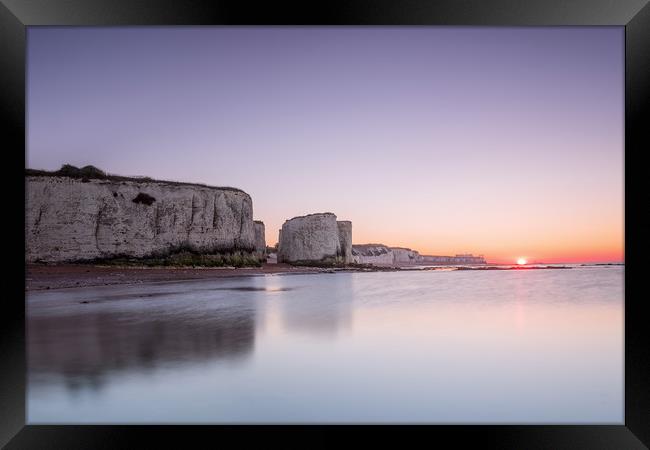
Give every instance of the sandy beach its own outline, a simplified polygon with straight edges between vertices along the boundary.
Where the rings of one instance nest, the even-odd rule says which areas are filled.
[[[327,272],[332,270],[310,267],[298,267],[287,264],[264,264],[260,267],[234,268],[169,268],[127,267],[84,265],[42,265],[28,264],[26,268],[26,278],[25,291],[92,286],[145,283],[150,282],[191,280],[196,279],[209,279],[225,277],[254,276],[285,273],[290,274]]]

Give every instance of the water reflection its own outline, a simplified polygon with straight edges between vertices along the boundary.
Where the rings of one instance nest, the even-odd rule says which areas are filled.
[[[197,305],[190,305],[178,297],[178,304],[142,302],[144,298],[177,296],[176,292],[142,294],[92,297],[86,294],[87,299],[77,302],[68,298],[69,306],[48,311],[45,305],[31,305],[27,326],[28,362],[30,381],[46,383],[53,381],[52,377],[62,377],[67,387],[74,390],[83,387],[99,389],[111,373],[123,371],[141,372],[223,359],[232,363],[246,359],[254,351],[256,310],[249,302],[238,302],[235,306],[220,302],[217,297],[208,309],[199,306],[209,301],[197,297]]]
[[[37,384],[51,384],[61,380],[70,391],[84,388],[99,389],[113,373],[150,374],[155,370],[221,361],[230,365],[240,363],[250,358],[254,350],[256,334],[265,331],[264,322],[275,314],[284,333],[297,333],[331,338],[343,329],[349,329],[352,322],[352,308],[349,293],[353,290],[351,276],[312,277],[303,285],[286,286],[294,281],[284,277],[243,278],[235,280],[121,287],[110,287],[64,290],[56,292],[30,294],[27,327],[28,362],[30,382]],[[326,292],[327,297],[318,302],[307,301],[306,292]]]
[[[312,284],[308,291],[313,293],[318,292],[318,302],[310,301],[304,297],[304,293],[307,289],[303,290],[303,295],[288,295],[284,296],[281,306],[282,325],[285,332],[291,332],[311,335],[315,337],[326,337],[330,338],[345,330],[350,330],[352,323],[352,298],[349,293],[354,292],[353,282],[355,278],[349,274],[337,274],[329,276],[322,276],[318,278],[312,278],[308,281]]]

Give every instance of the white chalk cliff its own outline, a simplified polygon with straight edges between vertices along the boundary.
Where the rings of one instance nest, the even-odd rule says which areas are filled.
[[[238,189],[159,181],[137,180],[82,179],[63,176],[26,176],[26,260],[50,262],[79,261],[120,256],[141,257],[162,255],[181,249],[186,249],[207,253],[222,253],[234,251],[253,252],[257,248],[251,196]]]
[[[368,264],[380,266],[390,266],[394,265],[395,259],[393,252],[390,248],[382,244],[362,244],[358,245],[356,244],[352,246],[352,254],[353,262],[359,264]]]

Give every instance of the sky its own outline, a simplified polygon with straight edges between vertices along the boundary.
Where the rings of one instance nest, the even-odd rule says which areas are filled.
[[[65,163],[81,166],[92,164],[110,173],[237,187],[251,194],[255,219],[265,221],[267,245],[274,245],[283,222],[292,217],[317,212],[334,212],[340,220],[352,220],[354,244],[375,243],[414,248],[423,254],[450,255],[461,253],[483,254],[489,262],[511,263],[522,257],[531,262],[601,262],[624,261],[624,27],[211,27],[29,27],[27,67],[27,168],[55,170]]]

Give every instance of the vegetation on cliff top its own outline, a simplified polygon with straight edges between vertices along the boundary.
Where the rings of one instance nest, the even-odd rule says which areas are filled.
[[[241,192],[247,195],[243,190],[232,187],[214,186],[198,183],[185,182],[153,179],[149,177],[141,176],[124,176],[109,174],[94,166],[90,165],[81,168],[68,164],[64,164],[58,171],[50,171],[25,168],[25,175],[33,177],[67,177],[75,179],[81,179],[82,182],[87,182],[92,179],[119,182],[143,182],[161,183],[169,185],[188,186],[192,186]]]

